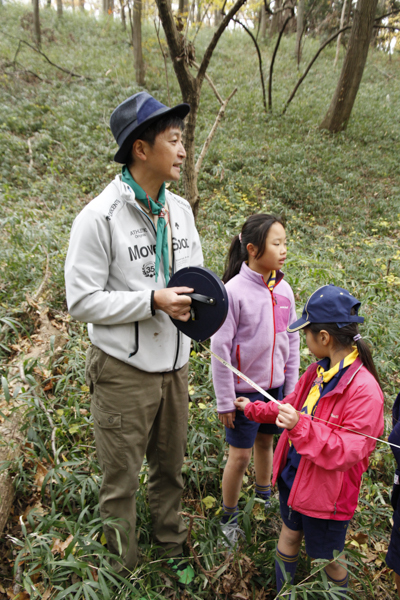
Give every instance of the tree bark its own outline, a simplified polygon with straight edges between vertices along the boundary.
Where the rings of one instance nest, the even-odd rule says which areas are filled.
[[[346,129],[356,97],[362,77],[368,53],[369,46],[372,34],[376,9],[378,0],[358,0],[354,15],[353,25],[351,30],[349,43],[338,84],[329,108],[320,126],[320,129],[326,129],[332,132],[337,132]]]
[[[301,58],[301,43],[303,31],[304,23],[304,18],[305,0],[298,0],[297,12],[296,33],[296,56],[298,68],[300,66]]]
[[[39,0],[33,0],[33,13],[34,29],[35,33],[36,43],[39,49],[40,49],[41,45],[41,30],[40,25],[39,4]]]
[[[63,7],[62,0],[57,0],[57,15],[60,19],[63,15]]]
[[[1,428],[1,435],[4,445],[0,450],[0,465],[4,462],[13,462],[17,459],[21,452],[21,447],[24,440],[24,436],[20,431],[23,419],[23,407],[13,413],[9,421],[5,421]],[[0,472],[0,537],[1,537],[9,516],[15,495],[14,482],[14,478],[7,469]]]
[[[121,19],[122,27],[123,31],[126,31],[126,18],[125,9],[125,5],[123,0],[120,0],[121,14]]]
[[[278,9],[282,9],[282,0],[276,0],[274,7],[274,13],[271,20],[270,30],[269,35],[270,33],[270,37],[272,37],[277,33],[281,31],[282,27],[282,18],[283,12]]]
[[[145,71],[142,50],[142,31],[141,27],[142,15],[142,0],[134,0],[133,11],[133,33],[134,55],[134,60],[136,83],[141,86],[145,86]]]
[[[181,91],[183,101],[189,103],[191,107],[185,127],[184,138],[186,153],[183,169],[183,181],[186,197],[196,214],[198,207],[199,200],[197,184],[197,175],[195,169],[195,131],[200,99],[201,88],[214,50],[222,34],[231,20],[247,0],[237,0],[227,14],[223,17],[222,21],[216,30],[205,52],[196,77],[192,75],[189,68],[194,60],[191,56],[191,49],[184,36],[177,31],[176,25],[169,0],[156,0],[160,18],[165,33],[174,69]]]
[[[265,41],[266,36],[267,22],[267,15],[266,10],[264,5],[262,5],[261,10],[261,16],[260,31],[261,39]]]
[[[340,22],[340,27],[338,28],[342,29],[344,26],[346,15],[347,4],[347,0],[344,0],[342,10]],[[334,69],[336,66],[338,61],[340,49],[342,33],[338,37],[337,42],[336,53],[334,63]]]

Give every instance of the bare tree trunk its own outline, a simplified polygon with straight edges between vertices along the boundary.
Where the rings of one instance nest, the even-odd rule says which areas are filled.
[[[123,0],[120,0],[121,13],[121,17],[122,27],[123,31],[126,31],[126,18],[125,9],[125,5]]]
[[[179,0],[179,13],[182,15],[188,16],[189,6],[189,1],[187,0]]]
[[[267,17],[266,10],[264,4],[263,4],[261,8],[261,16],[260,31],[261,39],[265,41],[266,35],[267,21]]]
[[[217,7],[214,11],[214,26],[217,27],[219,26],[222,21],[222,18],[223,16],[220,9],[218,8]]]
[[[63,7],[62,0],[57,0],[57,15],[60,19],[63,15]]]
[[[282,9],[282,0],[276,0],[274,7],[274,13],[272,17],[270,29],[270,37],[272,37],[277,33],[281,31],[282,19],[283,12],[278,9]]]
[[[344,0],[341,14],[340,25],[339,29],[342,29],[344,26],[344,24],[346,16],[347,0]],[[338,61],[340,49],[341,40],[342,34],[338,35],[337,44],[335,59],[334,62],[334,69],[336,66]]]
[[[376,9],[378,0],[358,0],[351,31],[349,43],[338,84],[329,108],[320,126],[321,129],[327,129],[332,132],[337,132],[345,129],[348,123],[362,77],[368,53],[369,46],[372,34]]]
[[[296,34],[296,52],[297,64],[299,68],[301,60],[301,45],[304,23],[304,16],[305,0],[298,0],[297,11]]]
[[[40,25],[39,4],[39,0],[33,0],[33,13],[34,29],[35,33],[36,43],[39,49],[40,49],[41,45],[41,32]]]
[[[196,23],[201,23],[202,18],[201,9],[201,0],[197,0],[197,4],[196,19]]]
[[[103,12],[108,15],[113,16],[114,4],[114,0],[103,0]],[[71,0],[73,1],[75,0]]]
[[[199,201],[197,182],[197,174],[195,168],[195,130],[200,99],[201,88],[214,50],[223,32],[246,0],[237,0],[230,10],[223,18],[221,23],[215,32],[204,54],[196,78],[192,74],[189,67],[194,60],[190,58],[191,50],[183,36],[178,32],[169,0],[156,0],[159,14],[165,34],[175,72],[181,91],[183,101],[190,104],[191,110],[188,116],[185,128],[185,141],[186,157],[183,169],[183,180],[186,197],[196,214]]]
[[[85,0],[79,0],[79,7],[81,12],[85,12],[85,8],[84,3],[85,5]]]
[[[136,83],[141,86],[145,86],[145,71],[142,50],[142,30],[141,26],[142,14],[142,0],[134,0],[133,11],[133,33],[134,55],[134,60]]]

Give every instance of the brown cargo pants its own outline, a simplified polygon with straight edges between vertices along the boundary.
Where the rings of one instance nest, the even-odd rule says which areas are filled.
[[[153,528],[153,537],[156,544],[171,557],[182,553],[182,545],[186,537],[186,528],[179,513],[183,484],[181,469],[186,448],[188,413],[188,387],[187,382],[188,364],[178,371],[162,373],[146,373],[112,357],[93,345],[88,351],[86,362],[86,379],[92,395],[91,411],[93,416],[95,440],[98,459],[103,472],[103,478],[100,490],[100,512],[102,520],[116,519],[115,523],[103,525],[108,549],[118,555],[118,538],[115,529],[119,531],[123,565],[131,571],[137,563],[136,514],[136,492],[139,486],[139,474],[145,454],[149,465],[148,496]]]

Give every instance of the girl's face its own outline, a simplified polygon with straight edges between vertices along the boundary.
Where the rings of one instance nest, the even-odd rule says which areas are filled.
[[[305,327],[304,330],[306,338],[306,343],[308,348],[313,355],[318,359],[324,358],[330,355],[328,350],[325,342],[325,338],[321,333],[326,333],[324,330],[315,336],[312,332],[309,327]]]
[[[247,247],[249,258],[249,267],[253,270],[263,275],[265,280],[270,276],[272,270],[277,270],[282,268],[285,261],[287,253],[285,228],[278,222],[275,222],[270,228],[267,235],[264,251],[260,257],[256,258],[258,248],[252,244],[248,244]]]

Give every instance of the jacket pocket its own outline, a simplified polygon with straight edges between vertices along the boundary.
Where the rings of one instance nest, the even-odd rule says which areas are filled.
[[[276,333],[286,332],[287,328],[289,324],[290,312],[290,300],[283,296],[279,295],[275,295],[276,304],[274,307],[275,329]]]
[[[93,419],[97,454],[101,468],[104,465],[112,466],[115,471],[126,470],[127,468],[126,448],[124,446],[122,431],[122,419],[120,413],[113,412],[109,412],[102,410],[92,400],[91,407],[91,411]]]

